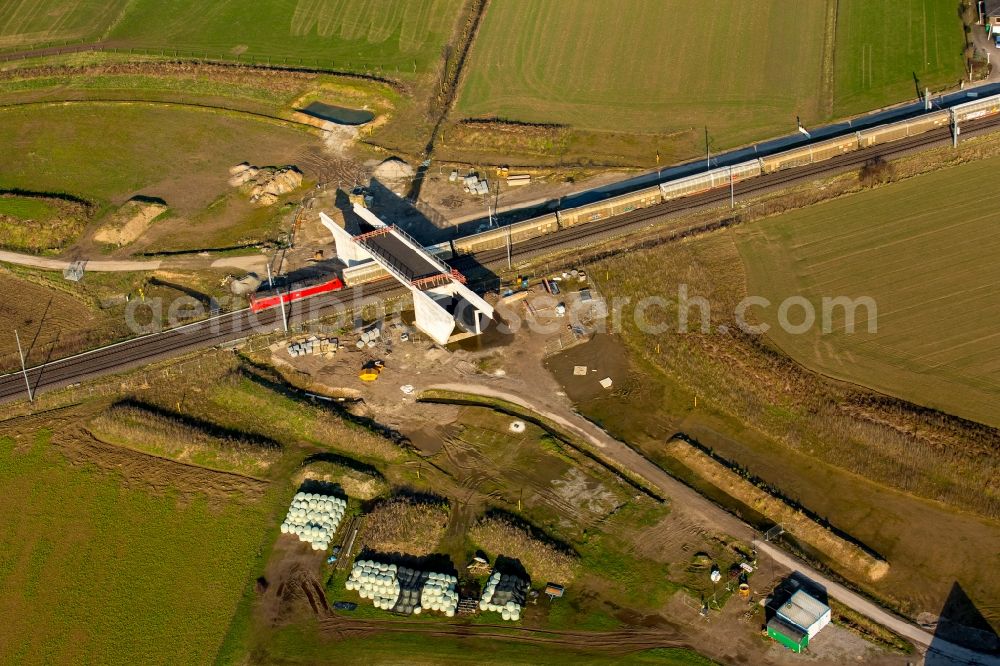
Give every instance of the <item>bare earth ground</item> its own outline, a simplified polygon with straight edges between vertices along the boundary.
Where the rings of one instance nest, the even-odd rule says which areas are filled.
[[[449,356],[443,350],[427,349],[415,343],[393,343],[391,355],[380,349],[370,353],[386,359],[387,368],[376,382],[366,385],[356,379],[357,368],[369,353],[341,351],[334,362],[307,358],[291,360],[282,349],[273,350],[272,357],[281,365],[292,365],[307,373],[312,391],[324,387],[332,394],[338,394],[346,387],[365,399],[366,411],[378,415],[381,421],[409,433],[416,446],[431,455],[441,452],[442,423],[444,428],[456,418],[455,409],[417,403],[399,387],[411,383],[417,391],[434,388],[492,396],[527,406],[551,419],[611,455],[622,458],[649,478],[655,478],[672,500],[670,515],[651,532],[641,532],[621,537],[634,540],[636,552],[652,555],[658,550],[664,560],[684,551],[684,544],[709,530],[743,536],[748,531],[744,525],[716,508],[695,492],[678,483],[591,423],[575,414],[569,398],[556,379],[547,374],[527,373],[528,369],[540,363],[547,347],[552,348],[554,336],[521,334],[497,356],[489,344],[476,351],[457,350]],[[621,354],[588,355],[592,370],[583,381],[599,386],[598,379],[609,375],[621,383],[629,383]],[[762,568],[778,574],[775,567],[763,561]],[[868,649],[863,642],[850,649],[862,648],[859,658]],[[589,343],[571,350],[567,354],[590,347]],[[889,656],[889,663],[902,663]],[[588,388],[581,395],[596,389]]]

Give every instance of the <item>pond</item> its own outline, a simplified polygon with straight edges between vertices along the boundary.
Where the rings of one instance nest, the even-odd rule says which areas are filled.
[[[300,110],[304,113],[320,119],[346,125],[361,125],[371,121],[375,116],[372,112],[361,109],[354,109],[333,105],[326,104],[321,102],[312,102],[308,106]]]

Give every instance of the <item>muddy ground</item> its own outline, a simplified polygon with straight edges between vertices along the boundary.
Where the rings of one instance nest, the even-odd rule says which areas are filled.
[[[404,433],[427,463],[423,473],[445,472],[435,485],[452,500],[453,509],[443,547],[457,564],[464,561],[464,533],[484,508],[494,504],[514,509],[521,503],[554,526],[578,534],[589,528],[605,529],[605,522],[630,495],[620,483],[608,483],[606,470],[571,463],[538,449],[536,431],[513,437],[508,428],[514,418],[476,408],[418,403],[413,396],[422,389],[445,383],[481,384],[536,397],[561,405],[590,401],[619,401],[641,387],[642,378],[633,371],[618,338],[606,334],[574,341],[560,354],[556,341],[573,340],[561,322],[546,333],[523,331],[500,339],[487,337],[448,352],[414,335],[405,343],[399,336],[403,329],[385,328],[379,346],[358,352],[351,336],[342,336],[343,349],[330,358],[304,357],[292,359],[281,345],[270,350],[271,361],[314,390],[340,396],[346,393],[364,399],[354,409]],[[676,594],[654,613],[636,611],[606,600],[601,580],[587,574],[576,586],[575,598],[582,608],[605,612],[631,628],[627,637],[604,635],[608,646],[642,645],[645,628],[655,628],[660,639],[670,636],[730,637],[716,657],[728,663],[791,663],[789,653],[755,636],[762,619],[760,608],[734,597],[718,612],[702,618],[699,604],[686,594]],[[691,560],[693,553],[712,548],[715,526],[703,524],[687,511],[673,510],[648,527],[619,529],[612,535],[637,556],[663,564],[666,570]],[[816,663],[905,663],[905,659],[888,655],[848,631],[831,626],[809,658]],[[380,631],[419,630],[423,623],[407,625],[407,621],[357,622],[336,614],[322,621],[323,632],[335,638]],[[754,581],[754,602],[788,572],[764,559]],[[376,382],[366,383],[356,377],[361,365],[375,356],[385,360],[386,368]],[[558,321],[553,308],[527,306],[520,302],[513,307],[521,318],[539,317],[539,323]],[[545,622],[545,615],[526,613],[528,627]],[[434,625],[436,636],[459,629]],[[598,381],[610,376],[613,387],[605,390]],[[574,374],[575,367],[586,365],[586,374]],[[525,640],[531,640],[531,629],[524,629]],[[538,373],[542,363],[551,373]]]

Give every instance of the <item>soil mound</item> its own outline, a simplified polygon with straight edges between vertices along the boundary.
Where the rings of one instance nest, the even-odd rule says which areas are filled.
[[[302,174],[295,166],[273,167],[256,167],[244,162],[230,168],[229,186],[238,188],[250,197],[251,202],[263,207],[275,204],[280,196],[296,189],[302,185]]]
[[[411,179],[414,175],[414,169],[407,163],[397,158],[389,158],[380,163],[374,170],[372,175],[376,179],[382,182],[388,182]]]
[[[112,244],[122,247],[135,241],[146,231],[155,219],[167,210],[165,203],[136,198],[128,200],[113,214],[109,220],[98,229],[94,236],[94,240],[98,242]]]

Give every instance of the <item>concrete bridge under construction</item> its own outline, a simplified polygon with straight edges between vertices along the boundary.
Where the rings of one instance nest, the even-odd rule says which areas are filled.
[[[364,206],[354,203],[354,211],[371,229],[354,236],[324,213],[320,212],[320,220],[334,237],[337,256],[348,268],[374,262],[412,292],[416,326],[436,342],[443,345],[456,340],[481,334],[494,316],[493,307],[466,286],[464,276],[427,251],[424,247],[396,226],[387,224]]]

